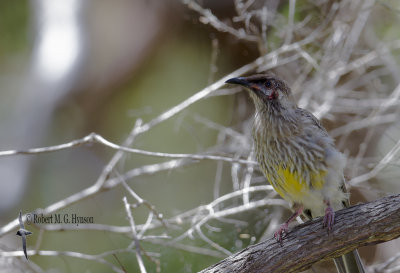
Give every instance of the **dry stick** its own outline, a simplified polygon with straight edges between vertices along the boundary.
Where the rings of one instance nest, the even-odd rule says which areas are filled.
[[[187,5],[190,9],[195,11],[201,15],[200,19],[203,24],[209,24],[217,30],[221,32],[226,32],[240,39],[246,40],[252,42],[256,42],[260,39],[258,36],[249,34],[242,28],[238,29],[232,27],[219,20],[212,12],[211,10],[204,8],[193,0],[183,0],[182,2]]]
[[[339,52],[339,59],[335,64],[347,64],[356,45],[368,18],[375,1],[376,0],[367,0],[362,2],[362,3],[357,14],[358,14],[356,19],[352,25],[348,35],[344,42],[343,46]],[[326,115],[330,111],[334,104],[333,102],[337,95],[333,92],[326,92],[325,95],[324,103],[322,103],[314,113],[316,117],[320,119]],[[339,70],[335,69],[331,69],[327,74],[327,81],[326,86],[332,87],[336,85],[342,75]]]
[[[67,143],[57,145],[38,148],[34,148],[25,150],[15,150],[1,151],[0,156],[8,156],[22,154],[36,154],[53,152],[62,150],[91,143],[99,143],[118,151],[107,166],[104,168],[103,172],[96,183],[100,186],[106,181],[111,171],[122,156],[124,152],[139,154],[150,156],[166,158],[178,158],[198,160],[213,160],[229,162],[235,162],[243,164],[251,164],[256,165],[259,163],[239,159],[235,159],[228,157],[213,155],[189,154],[179,154],[156,152],[149,151],[127,147],[124,145],[119,145],[109,141],[102,137],[102,136],[95,133],[91,133],[83,138],[71,141]]]
[[[288,44],[291,42],[293,35],[294,20],[295,12],[296,0],[290,0],[289,3],[289,7],[288,26],[288,30],[286,33],[285,42],[283,43]]]
[[[301,272],[311,267],[314,263],[338,257],[361,246],[372,245],[392,240],[400,237],[400,194],[386,197],[369,203],[356,205],[336,212],[334,229],[329,234],[322,227],[323,220],[321,217],[297,226],[287,234],[283,241],[282,246],[272,238],[261,243],[249,247],[200,272],[205,273],[216,272],[220,273],[229,272],[252,273],[271,272],[277,273],[284,272]]]
[[[164,158],[177,158],[199,160],[212,160],[230,162],[234,162],[244,164],[258,165],[258,163],[254,161],[245,160],[215,155],[189,154],[179,154],[156,152],[149,151],[127,147],[124,145],[119,145],[107,140],[103,137],[95,133],[92,133],[82,138],[58,145],[39,148],[35,148],[24,150],[17,150],[1,151],[0,156],[8,156],[20,154],[34,154],[54,152],[90,143],[99,143],[118,151],[111,160],[109,164],[104,168],[102,173],[96,183],[98,186],[102,186],[108,178],[111,172],[124,153],[125,152]]]
[[[397,254],[393,256],[384,262],[380,264],[376,264],[372,266],[373,271],[371,272],[384,272],[385,269],[389,269],[392,264],[398,261],[400,261],[400,253],[397,253]],[[391,271],[394,272],[396,271]]]
[[[32,250],[27,251],[27,252],[29,256],[37,255],[44,256],[58,256],[56,257],[62,256],[73,257],[86,260],[93,261],[103,264],[109,267],[115,272],[120,273],[124,273],[124,271],[123,271],[113,264],[107,261],[106,259],[102,258],[102,255],[93,255],[70,251],[62,251],[44,250],[38,251]],[[9,252],[0,252],[0,257],[11,257],[22,256],[25,254],[21,251],[11,251]],[[127,251],[123,251],[121,252],[125,252]]]
[[[165,229],[167,229],[167,226],[162,216],[162,214],[157,211],[153,205],[146,200],[140,197],[126,182],[121,176],[118,172],[117,175],[120,179],[121,182],[124,187],[137,202],[136,204],[132,205],[133,209],[141,205],[143,205],[147,207],[150,212],[150,213],[154,214],[156,218],[160,221]],[[141,232],[143,234],[145,230],[144,228]],[[146,225],[147,224],[143,225],[146,226]]]
[[[358,184],[369,180],[373,178],[387,166],[390,162],[394,161],[394,157],[399,153],[400,149],[400,139],[392,148],[378,163],[372,170],[366,173],[352,179],[347,183],[353,186],[358,185]]]
[[[114,155],[112,158],[103,170],[100,176],[96,182],[94,186],[101,187],[102,187],[109,177],[111,173],[117,164],[124,154],[123,151],[119,150]],[[139,130],[142,124],[142,119],[137,119],[134,126],[130,133],[122,145],[127,146],[131,145],[138,134],[138,130]]]
[[[125,206],[125,208],[129,221],[131,227],[131,231],[135,244],[136,252],[136,256],[140,270],[141,273],[145,273],[147,272],[143,262],[141,249],[140,248],[139,239],[137,236],[136,226],[132,215],[130,210],[130,206],[128,202],[126,197],[123,197],[123,201]]]
[[[229,208],[219,211],[214,211],[214,208],[217,203],[215,202],[210,203],[209,205],[203,206],[200,208],[208,212],[206,215],[200,215],[196,221],[192,221],[192,226],[186,231],[171,241],[169,244],[173,244],[184,239],[188,237],[192,238],[195,232],[199,235],[201,239],[208,243],[211,246],[222,253],[230,255],[230,251],[223,248],[223,247],[214,242],[210,240],[202,233],[201,228],[204,224],[213,219],[222,219],[228,216],[240,213],[246,211],[252,207],[263,207],[269,205],[287,205],[284,200],[280,199],[261,199],[263,200],[253,201],[246,205],[241,205],[233,208]]]

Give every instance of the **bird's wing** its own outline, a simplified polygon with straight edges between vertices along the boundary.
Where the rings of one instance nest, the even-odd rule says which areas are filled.
[[[322,126],[320,122],[312,113],[305,109],[301,108],[298,107],[295,111],[297,111],[295,112],[306,119],[304,120],[306,120],[310,121],[312,125],[318,128],[322,132],[327,135],[329,135],[328,134],[325,128]]]

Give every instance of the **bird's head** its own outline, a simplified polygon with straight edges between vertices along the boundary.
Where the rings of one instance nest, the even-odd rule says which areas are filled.
[[[250,91],[250,95],[252,98],[258,111],[266,109],[276,112],[280,112],[283,110],[290,110],[296,108],[296,104],[290,90],[289,86],[282,80],[278,77],[271,73],[266,74],[259,74],[246,77],[239,77],[230,79],[225,82],[227,83],[241,85]]]

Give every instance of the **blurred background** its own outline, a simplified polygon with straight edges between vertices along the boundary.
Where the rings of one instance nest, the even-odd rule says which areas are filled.
[[[254,160],[250,133],[253,111],[253,104],[240,89],[229,89],[218,83],[211,93],[158,124],[152,123],[155,118],[238,68],[252,64],[244,73],[262,72],[271,69],[290,84],[300,106],[312,111],[323,123],[335,139],[339,148],[348,158],[347,176],[353,204],[400,192],[399,173],[400,37],[399,27],[400,5],[399,1],[309,1],[247,0],[195,1],[117,0],[113,1],[43,0],[1,0],[0,8],[0,151],[50,146],[68,142],[94,132],[115,143],[122,144],[138,120],[149,126],[135,137],[132,147],[156,152],[190,154],[212,154],[250,161]],[[174,161],[168,158],[125,153],[115,168],[133,190],[150,205],[136,205],[131,210],[140,236],[142,257],[147,272],[196,272],[249,245],[268,237],[291,212],[267,185],[262,173],[252,164],[190,159]],[[37,226],[28,227],[34,234],[28,237],[28,249],[55,251],[30,256],[29,263],[21,256],[0,256],[0,272],[111,272],[140,272],[123,199],[126,195],[130,204],[137,202],[123,186],[117,184],[56,212],[93,216],[95,224],[126,227],[121,231],[81,226],[44,231]],[[101,145],[86,145],[51,153],[0,157],[0,227],[15,220],[20,209],[24,213],[47,207],[93,185],[116,151]],[[362,248],[360,252],[370,271],[378,269],[400,249],[399,239],[388,243]],[[4,252],[22,249],[15,229],[0,234],[0,247]],[[314,266],[318,272],[335,272],[330,262]],[[93,255],[93,259],[63,253],[59,251]],[[107,181],[117,181],[120,177],[113,171]],[[107,263],[98,262],[99,254]]]

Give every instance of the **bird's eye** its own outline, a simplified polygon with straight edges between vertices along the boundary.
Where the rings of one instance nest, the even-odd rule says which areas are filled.
[[[272,84],[270,80],[267,80],[265,83],[265,87],[270,88],[272,87]]]

